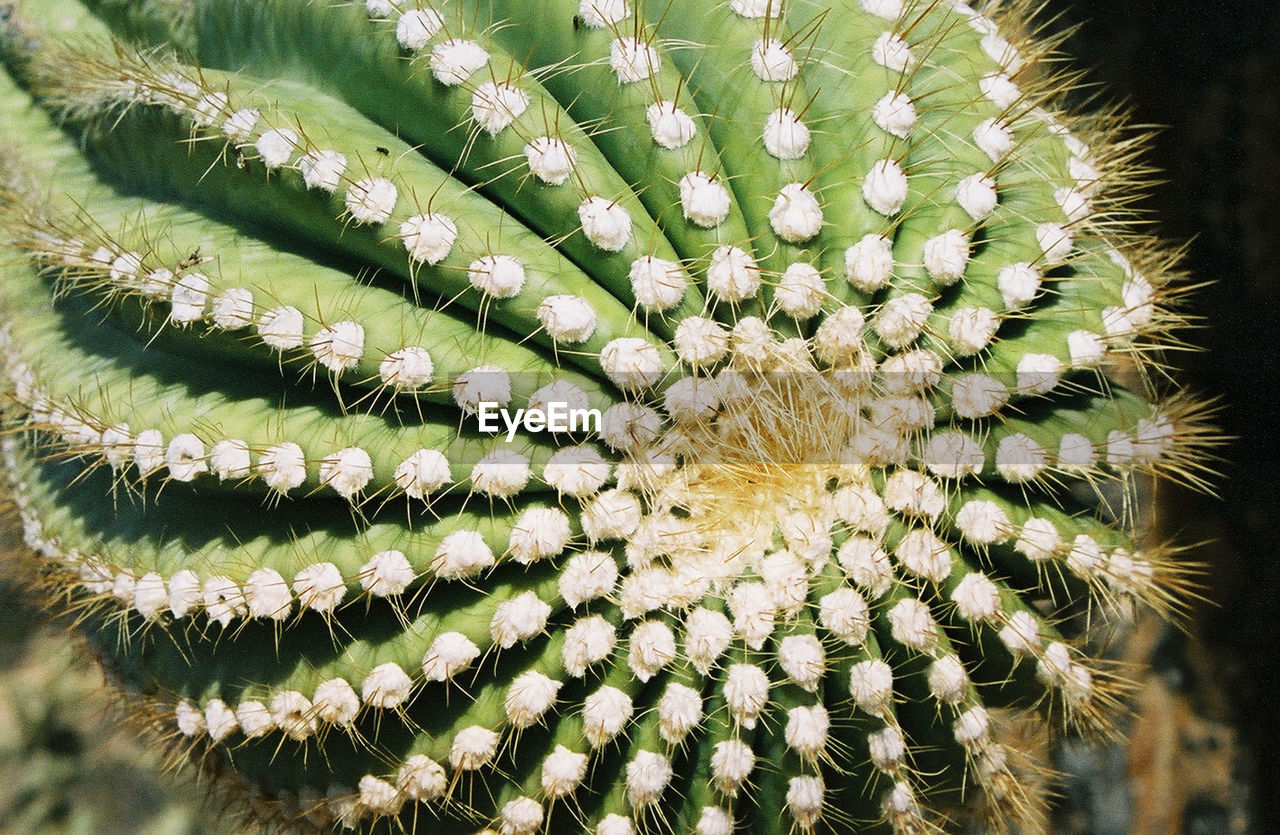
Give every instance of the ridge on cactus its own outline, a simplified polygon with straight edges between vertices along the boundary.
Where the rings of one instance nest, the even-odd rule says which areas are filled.
[[[264,825],[506,833],[936,831],[963,814],[999,829],[1044,827],[1046,770],[1008,732],[1031,715],[1074,733],[1106,733],[1128,685],[1117,669],[1089,655],[1084,624],[1101,609],[1178,611],[1190,571],[1135,525],[1134,481],[1153,473],[1204,486],[1212,437],[1203,406],[1171,384],[1159,355],[1179,326],[1177,253],[1132,231],[1145,168],[1118,115],[1074,116],[1060,105],[1070,82],[1050,67],[1055,44],[1031,37],[1024,5],[928,0],[3,0],[0,89],[0,292],[5,472],[28,544],[44,558],[31,587],[67,613],[138,715]],[[500,408],[523,416],[483,431]]]

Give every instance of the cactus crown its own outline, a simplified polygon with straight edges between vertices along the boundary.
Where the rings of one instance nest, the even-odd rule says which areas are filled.
[[[12,429],[2,449],[27,536],[103,661],[175,743],[250,795],[257,813],[293,824],[418,824],[463,831],[759,831],[935,828],[960,804],[979,806],[995,826],[1037,824],[1036,766],[1001,734],[1010,716],[1034,709],[1074,729],[1104,730],[1124,680],[1081,648],[1080,614],[1101,603],[1176,608],[1186,571],[1135,531],[1130,489],[1140,473],[1202,479],[1203,411],[1184,395],[1159,397],[1158,344],[1178,321],[1172,255],[1128,228],[1141,165],[1114,114],[1079,119],[1059,109],[1062,86],[1017,8],[992,17],[955,0],[429,0],[57,0],[56,11],[5,23],[3,206],[3,367]]]

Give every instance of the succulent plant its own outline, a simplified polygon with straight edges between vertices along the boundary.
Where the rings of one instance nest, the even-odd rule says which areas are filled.
[[[13,6],[4,13],[1,313],[8,427],[3,455],[28,542],[45,557],[42,589],[67,610],[140,714],[266,819],[297,826],[422,826],[441,831],[562,832],[931,830],[961,806],[998,826],[1041,824],[1040,768],[1006,731],[1032,713],[1069,730],[1106,731],[1125,678],[1085,650],[1083,622],[1114,605],[1177,609],[1187,570],[1135,528],[1131,486],[1145,473],[1202,480],[1205,410],[1166,381],[1159,350],[1178,322],[1175,252],[1132,231],[1145,171],[1115,112],[1084,118],[1064,112],[1065,80],[1021,12],[933,0],[366,0],[61,0]]]

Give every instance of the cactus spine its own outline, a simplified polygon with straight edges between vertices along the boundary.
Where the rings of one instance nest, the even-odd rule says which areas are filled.
[[[28,539],[103,661],[178,746],[251,797],[256,814],[294,825],[418,825],[457,831],[839,831],[879,823],[905,833],[942,826],[947,809],[972,803],[997,827],[1041,822],[1035,764],[1001,737],[1009,715],[1035,710],[1074,729],[1105,730],[1125,681],[1081,649],[1080,610],[1115,604],[1176,609],[1186,572],[1134,529],[1131,509],[1108,500],[1146,472],[1202,480],[1203,410],[1163,384],[1157,347],[1178,319],[1172,255],[1128,228],[1140,165],[1113,117],[1070,117],[1018,10],[990,15],[943,0],[633,0],[180,0],[57,0],[55,12],[11,10],[4,33],[2,338],[9,426],[4,461]]]

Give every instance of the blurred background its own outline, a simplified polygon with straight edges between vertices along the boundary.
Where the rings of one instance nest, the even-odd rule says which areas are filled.
[[[1220,427],[1235,439],[1223,449],[1217,499],[1160,485],[1156,491],[1158,527],[1190,547],[1187,558],[1206,563],[1203,596],[1182,629],[1145,618],[1118,633],[1110,654],[1151,667],[1134,699],[1126,744],[1064,743],[1052,751],[1058,767],[1075,775],[1061,784],[1054,829],[1063,832],[1215,833],[1280,831],[1280,464],[1280,88],[1280,7],[1272,0],[1048,0],[1042,18],[1053,32],[1077,27],[1064,46],[1075,68],[1091,68],[1079,101],[1128,102],[1135,122],[1160,128],[1145,159],[1164,173],[1143,206],[1157,233],[1189,246],[1186,266],[1195,281],[1213,281],[1190,302],[1203,327],[1186,336],[1205,350],[1173,357],[1193,390],[1222,399]],[[120,718],[93,696],[101,677],[70,654],[51,628],[8,587],[0,584],[0,832],[209,832],[227,829],[184,774],[163,773],[158,755],[120,729]]]
[[[78,654],[67,640],[64,627],[55,625],[12,584],[0,580],[0,834],[42,833],[180,835],[231,831],[187,773],[176,773],[148,741],[139,741],[105,691],[103,677],[91,660]],[[0,560],[20,560],[21,538],[11,530],[0,536]]]

